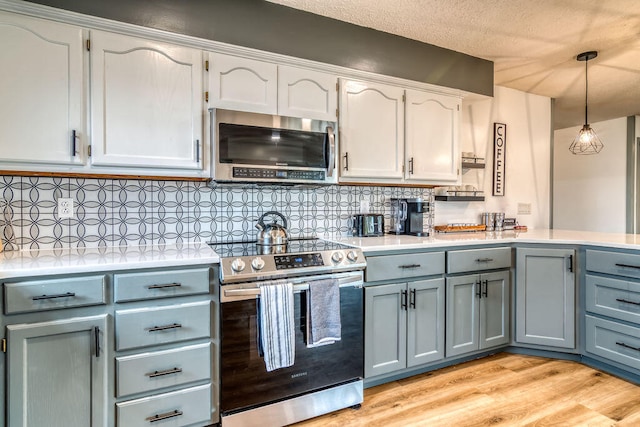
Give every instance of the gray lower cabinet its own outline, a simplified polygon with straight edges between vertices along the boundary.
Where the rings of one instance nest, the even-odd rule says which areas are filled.
[[[94,316],[56,320],[38,323],[26,323],[7,326],[8,349],[7,354],[7,422],[8,426],[39,427],[71,427],[108,426],[105,401],[107,397],[107,358],[105,341],[110,335],[106,314]]]
[[[447,310],[446,321],[446,356],[449,357],[508,344],[509,340],[509,320],[510,288],[509,271],[499,271],[497,272],[450,277],[446,279],[447,292],[446,303]]]
[[[576,347],[575,310],[576,292],[574,266],[575,251],[571,249],[525,248],[516,248],[516,339],[517,343],[540,345],[558,348],[574,349]]]
[[[371,286],[365,288],[365,377],[368,378],[439,360],[444,357],[444,279],[436,278],[405,283]]]

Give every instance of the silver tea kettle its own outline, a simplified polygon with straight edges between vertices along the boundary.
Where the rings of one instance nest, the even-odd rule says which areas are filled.
[[[289,234],[287,230],[287,220],[282,214],[276,211],[267,211],[258,220],[256,227],[259,231],[257,237],[257,245],[269,246],[280,245],[286,245],[289,238]],[[283,225],[278,224],[275,220],[271,223],[265,225],[264,220],[266,216],[277,216],[282,219]]]

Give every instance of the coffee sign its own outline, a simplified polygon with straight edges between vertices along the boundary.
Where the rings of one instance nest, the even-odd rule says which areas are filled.
[[[498,123],[494,123],[494,144],[493,179],[493,196],[504,196],[505,192],[506,148],[506,124]]]

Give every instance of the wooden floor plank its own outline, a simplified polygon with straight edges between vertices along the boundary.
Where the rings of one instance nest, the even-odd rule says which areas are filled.
[[[298,427],[379,427],[422,427],[557,426],[627,426],[640,426],[640,387],[610,375],[572,361],[556,360],[530,356],[502,353],[481,359],[392,382],[365,390],[364,402],[360,410],[346,409],[297,424]]]

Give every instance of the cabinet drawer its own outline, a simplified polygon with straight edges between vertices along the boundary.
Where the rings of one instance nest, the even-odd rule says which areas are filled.
[[[640,255],[594,250],[586,250],[586,267],[587,271],[597,272],[633,278],[640,278]]]
[[[586,303],[587,311],[612,317],[618,319],[640,324],[640,283],[632,282],[622,280],[586,275]]]
[[[114,277],[114,298],[116,302],[172,297],[186,295],[209,293],[209,268],[203,268],[191,270],[180,270],[136,273],[116,274]]]
[[[487,270],[505,268],[511,267],[511,248],[507,247],[503,248],[473,249],[469,250],[447,251],[447,273],[456,273]]]
[[[10,314],[35,311],[59,309],[93,305],[105,304],[106,300],[105,292],[106,280],[104,275],[95,276],[53,279],[10,283],[4,283],[5,299],[5,313]]]
[[[116,350],[122,350],[130,348],[142,347],[200,338],[206,338],[210,336],[210,301],[159,307],[122,310],[117,310],[115,315],[116,325]]]
[[[593,354],[615,361],[635,369],[640,369],[640,328],[633,327],[602,319],[590,316],[586,316],[586,351]]]
[[[120,357],[116,357],[117,377],[117,397],[174,386],[182,385],[201,380],[211,380],[211,343],[208,343],[163,351]]]
[[[194,387],[182,390],[124,402],[116,404],[118,427],[147,427],[156,423],[163,426],[177,427],[178,426],[207,425],[211,423],[212,405],[210,384],[202,386]]]
[[[416,253],[408,254],[367,257],[367,267],[365,271],[365,280],[369,282],[384,280],[409,278],[421,276],[435,275],[444,273],[444,252],[431,252],[427,253]]]

